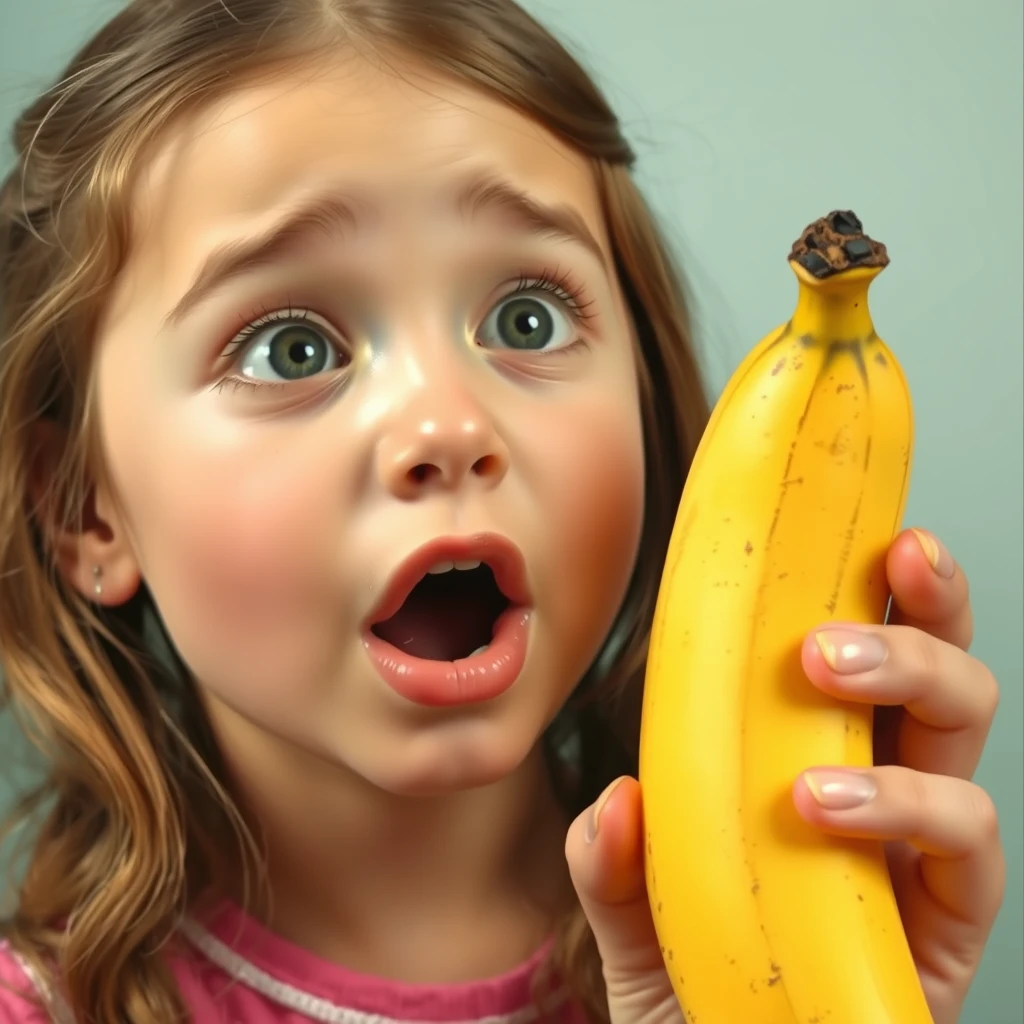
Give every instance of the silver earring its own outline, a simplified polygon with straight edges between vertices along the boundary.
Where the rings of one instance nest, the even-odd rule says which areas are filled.
[[[94,593],[97,598],[102,596],[103,591],[102,580],[102,567],[98,565],[94,566],[92,571],[94,583]]]

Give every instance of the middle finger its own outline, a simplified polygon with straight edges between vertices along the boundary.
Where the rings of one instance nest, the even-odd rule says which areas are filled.
[[[986,666],[954,645],[906,625],[870,626],[832,623],[809,635],[803,646],[803,666],[810,680],[820,689],[840,699],[905,708],[899,741],[899,760],[903,765],[923,772],[970,779],[979,763],[998,702],[998,686]]]

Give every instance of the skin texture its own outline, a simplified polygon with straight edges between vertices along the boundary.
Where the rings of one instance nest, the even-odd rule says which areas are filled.
[[[458,981],[506,970],[536,948],[568,886],[560,852],[599,941],[615,1024],[683,1020],[664,973],[643,889],[639,790],[626,778],[570,826],[559,818],[537,750],[537,739],[595,653],[624,592],[639,540],[643,474],[632,339],[621,296],[602,266],[610,251],[586,164],[527,120],[460,87],[410,76],[400,82],[349,60],[243,90],[169,134],[138,189],[135,249],[99,332],[97,387],[110,487],[97,490],[89,530],[62,545],[63,570],[92,598],[94,565],[103,567],[103,603],[119,604],[145,577],[185,662],[194,670],[235,781],[268,837],[277,931],[312,950],[361,970],[426,982]],[[966,579],[949,555],[907,531],[892,546],[887,569],[898,611],[892,625],[872,629],[890,650],[880,669],[846,677],[828,667],[812,635],[803,652],[809,686],[891,707],[873,800],[844,812],[821,808],[803,776],[793,782],[800,813],[826,830],[888,839],[903,913],[937,1024],[955,1022],[1002,897],[1005,869],[992,801],[971,782],[997,704],[996,685],[986,667],[966,653],[973,631]],[[427,710],[400,700],[375,674],[360,643],[361,624],[396,566],[411,550],[439,534],[502,532],[523,550],[534,602],[527,665],[512,690],[486,706]],[[322,187],[362,192],[366,227],[314,233],[274,261],[230,283],[173,325],[164,323],[214,246],[261,231],[297,200]],[[250,363],[222,358],[237,330],[265,311],[311,309],[350,367],[281,387],[215,386]],[[495,351],[481,326],[527,268],[532,275],[568,270],[585,291],[588,320],[565,331],[585,344],[545,354]],[[545,201],[569,204],[597,241],[600,259],[565,241],[524,238],[506,218],[456,219],[445,213],[446,188],[482,167]],[[561,301],[543,293],[560,324]]]
[[[636,556],[642,518],[643,454],[631,327],[614,279],[595,186],[588,165],[531,122],[489,100],[434,80],[402,81],[349,61],[242,91],[169,134],[137,194],[137,246],[100,332],[97,381],[105,457],[114,489],[104,515],[116,540],[103,555],[105,601],[117,602],[144,577],[184,661],[194,673],[238,784],[269,834],[279,927],[366,970],[403,962],[407,978],[451,979],[508,968],[542,939],[546,922],[518,906],[524,884],[542,905],[555,900],[564,829],[549,799],[536,741],[599,649],[623,595]],[[428,540],[480,531],[507,536],[523,553],[533,605],[526,666],[512,689],[486,704],[435,710],[411,704],[382,682],[362,645],[363,624],[399,563]],[[215,247],[259,234],[305,198],[324,190],[358,198],[362,226],[320,226],[275,261],[232,281],[170,326],[164,323]],[[601,248],[598,257],[579,244],[526,235],[502,212],[455,215],[446,200],[452,187],[475,173],[496,175],[544,202],[571,205]],[[263,313],[299,308],[316,315],[309,327],[337,343],[339,368],[286,384],[251,350],[222,355],[238,329]],[[554,319],[549,350],[516,352],[494,326],[493,315],[525,273],[529,279],[569,273],[588,318],[577,324],[565,298],[533,288]],[[477,950],[469,959],[437,953],[437,916],[455,918],[450,947]],[[255,388],[224,378],[247,366],[274,383]],[[542,838],[522,856],[517,844],[534,827]],[[414,926],[421,905],[431,942]],[[336,894],[322,891],[323,876],[339,879]],[[500,930],[522,936],[509,953]],[[386,908],[393,904],[404,926],[394,929]],[[357,893],[338,877],[360,877]]]

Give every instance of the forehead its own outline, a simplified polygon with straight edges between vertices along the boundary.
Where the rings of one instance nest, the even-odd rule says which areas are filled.
[[[174,248],[198,249],[244,229],[258,229],[274,210],[335,184],[375,195],[392,209],[426,209],[450,180],[478,169],[507,178],[515,186],[551,203],[571,203],[605,245],[601,209],[591,164],[539,124],[501,102],[451,80],[410,69],[399,75],[379,70],[356,58],[345,58],[328,65],[301,68],[236,91],[172,128],[139,178],[134,204],[140,249],[157,239],[165,257]]]

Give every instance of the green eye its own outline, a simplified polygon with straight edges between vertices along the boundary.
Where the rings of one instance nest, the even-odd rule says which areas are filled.
[[[268,362],[275,372],[285,379],[297,379],[321,372],[328,367],[330,356],[330,347],[325,340],[304,325],[282,328],[271,340],[268,345]]]
[[[239,371],[242,376],[263,381],[280,382],[296,381],[336,369],[343,364],[342,358],[324,332],[314,324],[305,322],[286,322],[267,326],[254,332],[252,341],[239,361]]]
[[[575,337],[574,326],[568,314],[558,308],[558,304],[530,294],[516,294],[499,302],[489,314],[481,327],[479,334],[481,343],[488,346],[516,351],[543,351],[560,348],[572,343]]]

